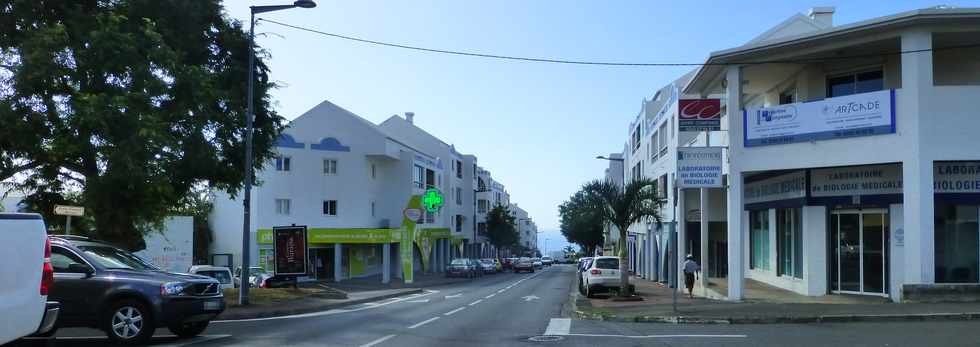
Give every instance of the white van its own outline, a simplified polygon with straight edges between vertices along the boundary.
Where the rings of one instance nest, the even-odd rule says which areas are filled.
[[[43,334],[51,331],[57,319],[60,308],[59,303],[47,301],[48,290],[54,285],[53,269],[50,263],[51,250],[44,222],[39,214],[25,213],[0,213],[0,244],[4,247],[0,253],[0,277],[6,284],[0,286],[0,316],[0,345],[25,336],[35,334]]]

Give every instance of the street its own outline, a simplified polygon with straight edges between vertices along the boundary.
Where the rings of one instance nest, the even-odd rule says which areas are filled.
[[[164,329],[159,330],[153,341],[154,346],[527,346],[544,345],[581,346],[657,346],[680,345],[690,346],[725,345],[741,346],[774,345],[822,346],[826,345],[897,346],[923,346],[941,341],[946,346],[975,345],[980,336],[973,322],[929,322],[827,324],[718,325],[622,323],[562,318],[562,308],[572,290],[573,267],[558,264],[532,274],[501,273],[451,285],[429,288],[423,293],[340,309],[295,316],[236,321],[215,321],[201,337],[188,340],[177,340]],[[96,346],[105,344],[106,340],[100,332],[86,329],[64,329],[47,346]],[[17,346],[45,345],[45,340],[20,341]]]

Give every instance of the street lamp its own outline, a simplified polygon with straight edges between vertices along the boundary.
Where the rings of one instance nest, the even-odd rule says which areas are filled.
[[[612,161],[624,162],[626,160],[623,158],[611,158],[603,156],[599,155],[601,156],[596,156],[596,159],[601,159],[605,160]]]
[[[256,14],[299,7],[300,8],[313,8],[317,4],[311,0],[297,0],[291,5],[250,6],[249,59],[247,90],[246,141],[244,189],[243,206],[243,218],[242,269],[240,277],[242,285],[239,292],[239,305],[248,305],[248,284],[250,259],[249,255],[250,251],[249,243],[250,235],[250,205],[253,170],[252,166],[253,152],[252,148],[253,136],[253,121],[254,115],[253,96],[254,64],[254,27]]]

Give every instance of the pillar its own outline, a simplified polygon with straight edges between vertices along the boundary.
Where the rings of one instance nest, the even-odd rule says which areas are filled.
[[[922,134],[922,129],[929,125],[920,121],[935,111],[925,109],[925,105],[930,105],[928,98],[932,93],[933,85],[933,56],[931,52],[901,54],[902,90],[902,97],[897,99],[896,111],[904,114],[903,120],[907,120],[902,131],[907,132],[911,141],[916,142],[908,150],[907,157],[903,162],[903,202],[905,245],[904,250],[905,272],[905,283],[922,283],[926,284],[935,282],[934,265],[934,210],[933,163],[928,153],[923,153],[922,148],[926,146],[926,139]],[[901,47],[902,51],[915,50],[927,50],[932,48],[932,34],[927,31],[904,32],[901,37]]]
[[[729,160],[727,225],[728,281],[728,299],[735,301],[741,300],[743,296],[744,275],[743,256],[744,251],[743,240],[743,177],[737,165],[737,160]],[[737,158],[739,152],[745,144],[738,141],[744,137],[743,131],[742,78],[742,66],[733,65],[728,67],[726,72],[727,116],[729,123],[729,138],[732,139],[728,158]]]
[[[709,188],[699,188],[700,198],[699,196],[700,210],[700,265],[702,270],[700,284],[703,289],[707,287],[709,268],[709,208]]]
[[[334,281],[339,283],[342,279],[342,268],[343,246],[339,243],[334,243],[334,265],[333,263],[334,270]]]
[[[391,248],[389,243],[384,243],[382,246],[382,283],[386,284],[390,283],[391,275],[391,269],[390,248]]]
[[[683,266],[687,254],[686,247],[687,242],[686,235],[686,199],[685,188],[677,188],[677,202],[676,229],[676,234],[674,237],[676,243],[673,256],[675,263],[671,265],[676,276],[673,276],[676,282],[675,290],[683,294],[686,289],[684,281]]]

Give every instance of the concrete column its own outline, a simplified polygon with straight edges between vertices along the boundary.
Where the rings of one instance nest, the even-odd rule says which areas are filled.
[[[387,284],[390,282],[391,276],[391,269],[390,248],[391,248],[389,243],[383,243],[382,246],[382,283]]]
[[[686,234],[686,198],[685,189],[679,188],[677,191],[677,199],[678,209],[676,221],[676,252],[673,256],[675,259],[675,264],[672,265],[676,274],[676,284],[675,288],[679,293],[678,295],[685,293],[686,289],[684,281],[683,265],[687,254],[686,247],[687,243]]]
[[[934,112],[925,108],[933,89],[933,54],[929,51],[918,53],[901,54],[902,88],[902,96],[897,101],[897,111],[906,116],[901,118],[908,121],[903,129],[915,144],[907,151],[907,159],[903,161],[903,203],[905,239],[904,255],[905,265],[905,283],[935,283],[934,268],[934,215],[933,160],[921,149],[927,145],[921,129],[929,124],[920,121]],[[925,31],[903,32],[901,39],[901,47],[902,51],[932,49],[932,33]]]
[[[744,144],[739,141],[743,138],[742,71],[741,66],[728,66],[726,75],[727,113],[729,128],[730,148],[728,158],[736,158],[729,162],[727,218],[728,260],[728,299],[734,301],[741,300],[743,296],[744,273],[743,258],[743,184],[743,178],[737,164],[737,156]]]
[[[701,255],[700,264],[702,270],[700,284],[702,289],[707,287],[709,260],[708,252],[709,248],[709,200],[709,189],[705,188],[701,188],[699,191],[700,195],[699,199],[700,207],[700,251]]]
[[[342,272],[342,266],[343,246],[339,243],[334,243],[334,278],[335,282],[339,282],[343,279]]]
[[[659,253],[657,248],[658,246],[656,234],[655,235],[654,230],[649,230],[649,236],[646,241],[648,250],[648,256],[646,260],[646,265],[647,279],[654,281],[658,280],[656,265],[657,263],[657,257]]]
[[[833,228],[828,223],[826,206],[805,206],[801,209],[802,213],[801,220],[803,241],[803,252],[804,270],[803,277],[807,285],[807,295],[816,296],[827,294],[829,272],[828,265],[828,255],[836,257],[835,245],[828,245],[828,236]]]

